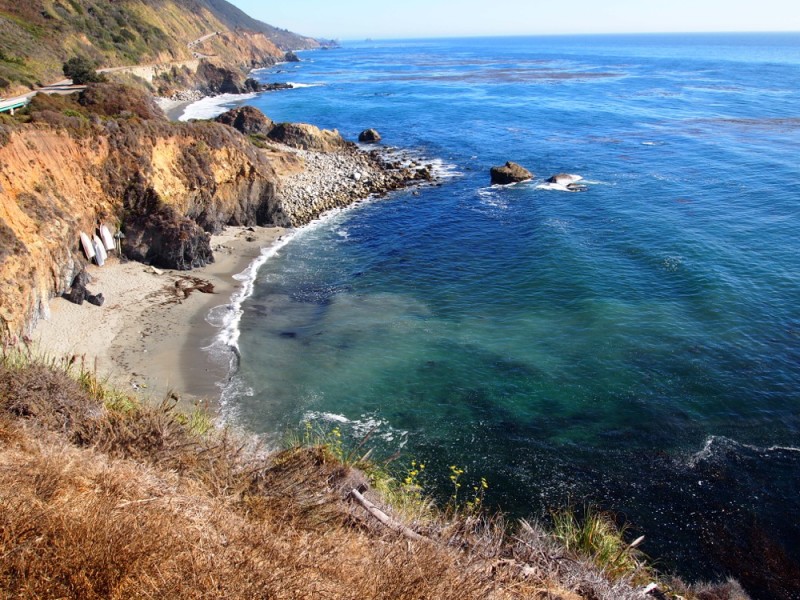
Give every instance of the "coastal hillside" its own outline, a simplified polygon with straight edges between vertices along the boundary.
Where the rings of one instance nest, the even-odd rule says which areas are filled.
[[[180,413],[170,403],[144,404],[101,383],[78,361],[37,361],[24,352],[4,351],[0,356],[0,578],[0,587],[9,597],[97,599],[110,598],[259,598],[572,600],[748,600],[735,583],[690,588],[677,581],[653,583],[654,573],[639,563],[637,554],[608,529],[593,534],[607,545],[588,552],[589,544],[567,544],[573,536],[532,523],[507,524],[467,508],[440,511],[425,497],[410,472],[404,482],[367,460],[364,449],[346,449],[336,434],[307,434],[281,451],[266,452],[256,439],[228,429],[216,429],[202,412]]]
[[[318,41],[267,25],[248,16],[224,0],[125,0],[121,2],[104,2],[93,0],[39,0],[24,3],[0,0],[0,94],[6,95],[63,79],[62,64],[75,55],[89,58],[102,68],[141,64],[166,63],[206,57],[229,64],[239,63],[249,68],[271,64],[282,57],[286,50],[319,47]]]
[[[39,316],[46,316],[48,301],[56,294],[66,292],[87,263],[79,242],[79,232],[94,232],[100,224],[124,232],[122,251],[126,257],[162,268],[188,270],[214,261],[208,235],[231,225],[302,225],[330,209],[419,180],[430,179],[429,171],[386,166],[378,156],[365,153],[346,143],[338,133],[307,125],[275,124],[256,109],[238,108],[229,119],[183,123],[169,122],[150,95],[139,88],[102,82],[70,96],[37,94],[30,105],[13,116],[0,115],[0,341],[22,336]]]

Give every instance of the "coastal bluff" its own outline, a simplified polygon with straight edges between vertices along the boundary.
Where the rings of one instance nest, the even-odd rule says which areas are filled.
[[[306,140],[286,139],[296,147],[277,142],[262,133],[246,134],[231,126],[209,121],[170,123],[146,92],[116,84],[96,84],[73,96],[36,96],[28,109],[0,124],[0,337],[9,341],[27,333],[38,318],[47,315],[49,298],[64,292],[87,263],[79,242],[80,231],[92,233],[101,223],[125,233],[122,250],[126,257],[162,268],[190,269],[214,260],[208,237],[230,225],[265,225],[300,226],[330,209],[428,177],[413,168],[394,168],[377,154],[365,153],[343,140],[332,149],[328,142],[341,136],[308,126],[299,127]]]

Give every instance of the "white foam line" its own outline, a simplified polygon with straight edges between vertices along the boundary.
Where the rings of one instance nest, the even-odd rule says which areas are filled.
[[[257,94],[251,93],[249,94],[224,94],[206,97],[187,106],[179,119],[181,121],[187,121],[191,119],[211,119],[225,112],[230,105],[255,98]]]
[[[251,262],[245,270],[232,277],[242,283],[241,288],[233,294],[229,303],[212,307],[205,320],[220,330],[210,345],[202,349],[211,352],[220,351],[230,356],[228,380],[217,383],[222,389],[220,403],[224,406],[228,404],[227,391],[230,387],[233,375],[240,356],[239,348],[240,324],[243,313],[242,305],[253,293],[259,269],[290,242],[310,231],[327,224],[343,214],[366,202],[377,200],[379,196],[373,196],[365,200],[343,208],[333,209],[306,225],[290,232],[271,245],[263,248],[259,256]],[[223,314],[221,319],[216,319],[222,308]]]
[[[323,87],[326,85],[322,83],[302,83],[288,82],[286,83],[296,89],[308,88],[319,87]]]
[[[729,443],[735,448],[744,448],[761,454],[772,452],[800,452],[800,448],[788,446],[779,446],[775,445],[767,447],[761,447],[749,444],[737,442],[736,440],[722,436],[711,435],[706,441],[703,448],[690,457],[688,466],[695,467],[698,462],[711,456],[712,451],[712,447],[715,443]]]

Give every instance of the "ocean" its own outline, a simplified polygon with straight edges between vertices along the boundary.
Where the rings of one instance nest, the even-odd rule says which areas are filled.
[[[353,441],[368,435],[378,457],[403,452],[393,465],[401,471],[412,459],[426,463],[426,486],[443,501],[451,494],[450,465],[465,468],[464,489],[485,477],[489,485],[485,502],[513,517],[545,518],[553,507],[594,505],[614,512],[662,569],[696,580],[738,576],[755,598],[800,597],[800,513],[800,33],[448,39],[352,42],[336,50],[299,53],[304,61],[255,72],[260,81],[291,81],[297,88],[246,99],[276,121],[301,121],[336,129],[353,141],[363,128],[378,128],[386,145],[409,149],[441,174],[440,185],[399,192],[325,217],[287,237],[258,269],[236,325],[242,365],[222,394],[225,418],[276,440],[308,421],[339,429]],[[511,160],[537,174],[531,182],[504,187],[490,186],[489,168]],[[576,194],[547,188],[545,178],[563,172],[582,175],[587,190]]]

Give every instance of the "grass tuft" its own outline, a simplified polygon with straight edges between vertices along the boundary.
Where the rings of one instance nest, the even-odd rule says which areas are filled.
[[[570,552],[576,555],[589,558],[601,569],[611,577],[616,579],[637,574],[643,570],[643,555],[637,548],[644,538],[638,538],[630,543],[625,541],[626,526],[618,527],[612,514],[589,506],[578,516],[573,508],[552,512],[553,528],[553,536]]]

